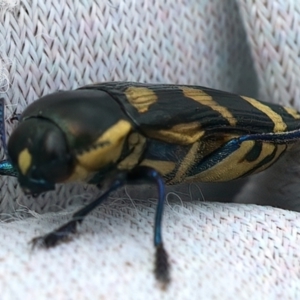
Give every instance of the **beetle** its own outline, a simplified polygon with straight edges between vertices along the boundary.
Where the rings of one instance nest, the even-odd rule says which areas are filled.
[[[127,183],[154,182],[158,189],[158,199],[154,227],[154,243],[156,250],[155,277],[166,286],[170,279],[168,256],[163,244],[161,229],[165,193],[163,186],[193,181],[212,182],[229,181],[262,171],[274,163],[300,139],[300,113],[293,109],[263,102],[255,99],[199,86],[162,84],[149,84],[130,82],[105,82],[82,87],[76,90],[56,92],[45,96],[30,104],[19,117],[18,125],[11,135],[7,146],[8,160],[1,161],[0,170],[2,175],[16,176],[25,193],[30,194],[37,194],[54,189],[56,184],[72,181],[83,181],[93,184],[99,184],[105,180],[109,180],[109,188],[98,198],[75,213],[70,221],[49,234],[35,238],[32,242],[34,246],[52,247],[69,238],[76,230],[77,224],[82,222],[85,216],[106,199],[110,193]],[[4,128],[0,132],[4,144]],[[3,123],[3,102],[0,116]]]

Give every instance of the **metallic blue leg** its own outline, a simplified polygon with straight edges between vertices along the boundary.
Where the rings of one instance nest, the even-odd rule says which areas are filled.
[[[77,224],[82,222],[85,216],[88,214],[98,206],[108,197],[110,193],[127,183],[131,184],[143,182],[155,182],[157,185],[159,194],[154,227],[154,244],[156,248],[155,273],[156,278],[162,283],[164,288],[170,280],[169,271],[168,255],[163,246],[161,231],[161,227],[165,195],[164,186],[164,181],[157,171],[151,168],[139,166],[129,172],[125,171],[119,173],[113,181],[109,189],[98,198],[75,213],[70,221],[47,235],[38,237],[32,240],[32,246],[34,247],[38,246],[48,248],[55,246],[59,243],[68,240],[72,234],[76,233],[76,228]]]
[[[162,239],[161,228],[165,196],[165,186],[163,178],[161,176],[155,169],[147,167],[137,167],[128,174],[128,181],[137,182],[146,181],[155,182],[157,186],[158,190],[158,201],[156,211],[154,229],[154,244],[156,248],[156,253],[155,268],[154,272],[157,279],[159,281],[163,284],[162,287],[165,288],[170,280],[170,268],[168,260],[168,254],[164,248]]]
[[[118,177],[118,178],[114,180],[110,188],[105,192],[101,196],[84,207],[75,213],[70,221],[53,231],[48,234],[34,238],[31,242],[33,248],[38,247],[36,246],[47,248],[53,247],[60,243],[70,239],[70,235],[76,233],[77,224],[82,222],[85,216],[93,210],[103,202],[109,195],[112,192],[125,184],[126,174],[122,172]]]

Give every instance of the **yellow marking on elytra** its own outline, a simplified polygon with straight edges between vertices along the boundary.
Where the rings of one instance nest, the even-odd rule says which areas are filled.
[[[125,94],[129,102],[137,109],[139,113],[143,113],[147,111],[152,104],[156,103],[158,98],[154,91],[148,88],[144,87],[129,87],[125,90]]]
[[[197,159],[197,154],[199,147],[199,143],[194,143],[191,147],[189,151],[180,164],[175,176],[169,183],[170,184],[176,184],[182,182],[186,176],[187,171],[191,168]]]
[[[175,164],[174,162],[168,161],[152,160],[148,159],[144,159],[140,164],[142,166],[146,166],[154,168],[157,171],[163,176],[167,175],[168,174],[174,170],[176,165]]]
[[[131,125],[128,121],[124,120],[119,120],[116,124],[112,126],[99,137],[91,146],[91,147],[81,154],[78,154],[76,158],[79,164],[80,165],[89,172],[97,171],[108,164],[116,162],[120,157],[124,142],[131,129]]]
[[[255,161],[249,162],[244,158],[256,143],[253,141],[244,141],[240,146],[240,148],[236,150],[221,161],[212,167],[200,173],[190,177],[185,180],[188,182],[195,181],[197,180],[205,182],[221,182],[236,179],[242,176],[253,169],[260,162],[269,155],[272,154],[276,146],[270,143],[263,143],[261,153]]]
[[[283,107],[287,113],[291,115],[294,119],[300,119],[300,116],[299,111],[298,113],[295,109],[287,107]]]
[[[202,125],[197,122],[193,122],[191,123],[187,123],[179,124],[175,125],[169,129],[153,130],[144,130],[146,135],[151,138],[153,138],[171,143],[173,143],[181,145],[187,145],[192,144],[199,140],[205,133],[205,131],[201,130],[201,126]]]
[[[229,123],[230,125],[234,127],[235,126],[237,121],[233,114],[225,107],[221,105],[214,101],[213,97],[209,95],[202,90],[200,90],[193,88],[181,86],[180,85],[180,89],[182,89],[184,96],[192,99],[203,105],[207,106],[221,114]]]
[[[276,147],[276,153],[274,157],[271,161],[257,169],[254,173],[258,173],[268,168],[277,161],[282,153],[286,151],[289,147],[289,145],[283,144],[277,144]]]
[[[252,106],[256,108],[265,114],[272,120],[274,124],[274,128],[273,129],[274,133],[280,132],[284,132],[286,130],[287,126],[280,115],[272,110],[269,106],[258,101],[252,98],[244,96],[241,96],[241,98],[242,98],[252,105]]]
[[[129,170],[136,166],[138,163],[144,151],[146,143],[146,138],[139,134],[135,132],[128,137],[128,146],[130,150],[132,150],[133,151],[118,164],[118,169],[123,170]]]
[[[20,153],[18,157],[18,165],[20,170],[23,175],[27,175],[26,174],[28,170],[31,165],[32,161],[32,156],[29,151],[27,147],[20,152]]]

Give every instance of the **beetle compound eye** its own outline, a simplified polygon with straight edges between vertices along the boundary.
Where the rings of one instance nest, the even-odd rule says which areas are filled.
[[[12,135],[8,143],[8,153],[14,166],[19,170],[19,180],[22,187],[28,191],[39,193],[54,188],[54,184],[62,181],[69,177],[72,171],[73,166],[72,161],[65,136],[61,129],[55,124],[47,119],[39,118],[31,118],[21,122]]]

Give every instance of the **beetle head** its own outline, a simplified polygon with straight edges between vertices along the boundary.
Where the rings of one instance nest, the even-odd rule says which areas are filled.
[[[73,161],[69,151],[65,136],[61,129],[49,120],[35,117],[22,121],[12,134],[8,143],[8,154],[12,163],[19,173],[19,182],[25,193],[32,194],[37,194],[54,189],[55,183],[63,181],[72,173]]]

